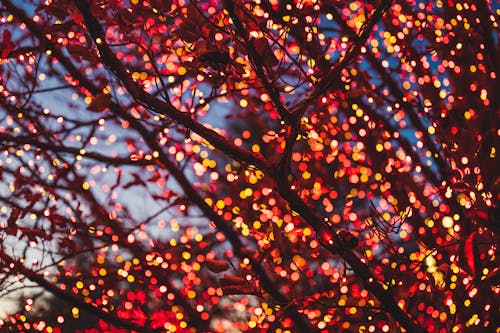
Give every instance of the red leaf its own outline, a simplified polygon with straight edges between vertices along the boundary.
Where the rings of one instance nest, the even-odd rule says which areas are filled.
[[[83,26],[84,20],[83,15],[78,10],[74,10],[72,14],[73,17],[73,21],[78,24],[78,25]]]
[[[251,294],[256,295],[260,295],[259,291],[258,293],[252,286],[230,285],[232,286],[222,286],[221,288],[224,295],[247,295]]]
[[[6,42],[10,43],[11,41],[11,34],[9,30],[4,30],[2,36],[2,41],[5,43]]]
[[[4,59],[8,57],[9,53],[14,49],[14,45],[11,40],[11,34],[9,30],[4,30],[2,36],[2,40],[0,43],[0,47],[1,51],[0,58]]]
[[[342,230],[339,232],[339,236],[340,236],[342,240],[343,246],[345,246],[348,248],[353,249],[358,246],[359,242],[359,239],[350,232],[346,230]]]
[[[48,15],[53,16],[61,20],[64,20],[68,15],[67,11],[59,6],[59,4],[53,4],[45,6],[44,10]]]
[[[487,222],[488,220],[488,215],[485,211],[477,210],[471,210],[473,211],[469,211],[466,215],[467,218],[474,219],[478,219],[484,221],[482,222]]]
[[[246,247],[242,247],[240,250],[240,253],[243,255],[247,257],[253,257],[255,256],[257,252]]]
[[[66,46],[68,47],[67,48],[70,53],[70,54],[82,57],[84,58],[89,56],[90,53],[88,48],[82,45],[76,44],[70,44]]]
[[[221,286],[241,285],[244,285],[246,282],[246,280],[240,277],[224,274],[224,277],[219,280]]]
[[[149,182],[154,182],[158,181],[161,177],[161,174],[157,172],[155,172],[151,177],[146,180]]]
[[[476,232],[472,232],[467,238],[465,241],[464,249],[464,253],[466,261],[467,266],[470,270],[472,276],[476,275],[475,274],[475,263],[474,242],[474,238],[476,234]]]
[[[253,44],[255,49],[257,53],[264,61],[264,65],[268,67],[272,67],[276,66],[279,62],[269,45],[266,38],[259,38],[253,40]]]
[[[128,28],[133,26],[133,25],[136,21],[135,17],[129,10],[122,8],[120,8],[118,12],[118,14],[117,18],[119,22],[122,27],[126,27]]]
[[[186,29],[182,27],[178,28],[180,29],[176,29],[174,33],[178,36],[177,37],[188,43],[192,43],[196,41],[200,38],[199,32]]]
[[[153,8],[157,9],[161,13],[169,12],[171,9],[172,4],[172,0],[151,0],[150,2],[153,7]]]
[[[229,264],[225,261],[218,260],[206,258],[205,260],[207,268],[211,271],[217,273],[224,271],[228,269],[229,269]]]
[[[100,112],[106,109],[109,105],[111,101],[111,99],[110,95],[106,94],[99,94],[94,97],[94,98],[92,102],[88,105],[87,110],[98,112]]]
[[[97,62],[97,57],[93,50],[83,45],[73,44],[71,44],[66,47],[71,55],[77,57],[77,58],[81,58],[94,64]]]
[[[263,56],[265,55],[269,46],[266,39],[264,38],[257,38],[259,39],[254,39],[253,42],[254,47],[258,55]]]
[[[199,26],[199,27],[203,27],[207,22],[205,18],[200,12],[196,6],[193,2],[190,2],[187,7],[187,15],[186,19],[192,23]]]

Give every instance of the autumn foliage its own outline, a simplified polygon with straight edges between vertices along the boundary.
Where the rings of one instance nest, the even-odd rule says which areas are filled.
[[[494,1],[201,0],[197,1],[81,0],[24,1],[0,0],[0,303],[10,307],[0,319],[1,332],[494,332],[500,325],[498,314],[500,286],[498,244],[500,227],[498,162],[499,28],[500,6]]]

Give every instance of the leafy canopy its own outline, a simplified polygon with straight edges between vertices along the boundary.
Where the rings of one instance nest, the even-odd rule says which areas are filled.
[[[76,332],[486,332],[500,326],[497,317],[499,285],[498,273],[498,120],[499,6],[493,1],[268,1],[54,0],[45,2],[0,0],[0,299],[6,304],[18,299],[18,307],[0,321],[5,331]]]

